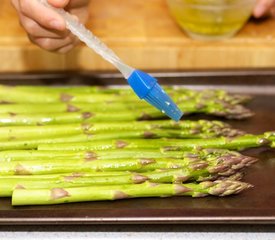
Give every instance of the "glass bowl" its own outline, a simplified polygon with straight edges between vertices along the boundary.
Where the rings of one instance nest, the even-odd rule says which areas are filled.
[[[172,15],[180,26],[191,38],[203,40],[219,40],[228,38],[234,36],[244,25],[251,15],[256,0],[167,0],[168,6]]]

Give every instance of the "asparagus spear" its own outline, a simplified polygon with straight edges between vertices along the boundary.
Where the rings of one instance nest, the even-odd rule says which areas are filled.
[[[83,86],[57,87],[59,88],[41,86],[37,87],[29,86],[19,86],[11,88],[14,93],[19,90],[19,92],[23,90],[23,92],[28,92],[31,94],[35,94],[39,93],[46,94],[52,93],[61,95],[62,94],[72,95],[79,94],[108,94],[110,97],[110,94],[114,94],[118,96],[123,96],[128,95],[133,96],[132,91],[128,88],[107,88],[91,86]],[[177,98],[179,100],[184,100],[192,98],[204,100],[213,99],[219,99],[227,102],[233,104],[245,103],[251,99],[251,97],[243,94],[242,95],[234,94],[230,94],[224,90],[208,89],[203,90],[199,91],[181,87],[168,87],[164,87],[169,94],[173,95],[173,98]],[[0,92],[8,88],[10,87],[5,87],[1,88],[0,87]]]
[[[12,161],[8,162],[4,161],[1,162],[0,175],[4,176],[9,175],[51,174],[71,172],[77,171],[78,172],[101,171],[152,171],[158,169],[165,169],[188,168],[194,170],[200,170],[209,167],[208,170],[211,174],[214,170],[215,174],[218,168],[219,174],[227,175],[232,175],[237,169],[241,169],[252,164],[256,159],[251,157],[245,156],[234,152],[220,153],[216,151],[211,151],[202,156],[195,154],[185,154],[182,159],[168,158],[141,158],[133,159],[135,158],[113,159],[110,158],[106,159],[96,159],[90,158],[82,160],[83,159],[56,159],[44,160]]]
[[[233,155],[238,157],[241,155],[236,152],[220,149],[207,149],[199,151],[191,151],[187,152],[179,151],[167,151],[161,152],[158,148],[152,149],[138,148],[140,149],[123,149],[107,150],[105,149],[93,151],[65,151],[43,150],[20,150],[0,151],[0,162],[21,161],[33,161],[37,160],[40,161],[47,160],[47,161],[51,160],[56,161],[65,159],[68,160],[84,160],[86,161],[104,159],[113,159],[146,158],[165,158],[182,159],[192,157],[196,157],[202,159],[213,156],[215,157],[220,156]]]
[[[243,182],[226,180],[219,180],[212,182],[210,181],[198,183],[176,184],[159,184],[147,182],[139,184],[128,184],[109,186],[97,186],[85,187],[63,188],[39,189],[14,189],[12,196],[12,206],[21,205],[33,205],[56,204],[75,202],[91,201],[110,200],[115,200],[127,198],[148,197],[180,196],[202,197],[208,195],[221,196],[225,196],[238,193],[251,187],[251,185]]]
[[[31,113],[36,114],[41,113],[45,114],[73,112],[89,112],[98,113],[119,112],[123,114],[127,112],[131,112],[132,114],[136,114],[139,112],[144,112],[148,115],[152,115],[158,117],[159,115],[165,117],[156,110],[149,106],[141,104],[143,103],[131,102],[123,102],[123,98],[121,101],[113,102],[114,103],[106,102],[98,102],[97,104],[85,103],[61,103],[57,102],[53,104],[34,103],[12,104],[6,104],[0,105],[0,114],[7,114],[11,113],[18,114],[24,114]],[[205,102],[204,100],[193,100],[187,99],[184,101],[178,102],[178,105],[182,111],[186,114],[198,113],[202,113],[220,116],[228,118],[235,118],[240,119],[249,117],[253,115],[251,111],[239,104],[229,104],[225,102],[221,101],[215,100]]]
[[[273,136],[275,133],[269,131],[269,133],[258,135],[247,134],[242,136],[231,138],[222,137],[205,139],[150,139],[113,139],[101,141],[88,142],[74,143],[58,143],[53,145],[51,144],[38,144],[38,150],[57,150],[66,151],[70,150],[79,151],[91,151],[103,149],[116,149],[121,148],[125,149],[142,148],[161,148],[166,151],[201,149],[206,148],[215,148],[237,150],[241,150],[253,147],[268,146],[274,146],[273,141],[274,143],[275,139]]]
[[[45,103],[67,102],[72,103],[79,103],[79,102],[103,104],[105,105],[111,102],[115,104],[122,102],[127,102],[134,106],[142,104],[133,95],[125,94],[121,96],[117,94],[91,94],[75,93],[72,95],[64,93],[54,92],[42,92],[26,91],[15,88],[8,88],[10,94],[3,94],[3,92],[7,91],[7,87],[0,86],[0,99],[3,101],[12,102]],[[240,119],[249,117],[253,115],[251,111],[231,100],[229,100],[224,97],[216,98],[215,95],[209,98],[209,94],[198,94],[197,97],[192,97],[188,96],[188,102],[186,96],[183,98],[174,96],[180,108],[186,113],[202,112],[203,113],[212,114],[229,118],[235,118]],[[151,115],[159,117],[160,113],[152,108],[146,108],[146,115]],[[105,111],[103,107],[96,110],[99,111]],[[73,109],[77,109],[77,107],[73,107]],[[91,112],[90,108],[87,112]]]
[[[118,176],[122,176],[122,179],[126,179],[125,176],[128,176],[130,173],[126,171],[121,172],[92,172],[86,173],[88,172],[75,173],[77,172],[63,174],[61,173],[57,174],[41,175],[26,175],[4,176],[0,176],[0,186],[1,184],[0,193],[0,197],[6,197],[11,196],[12,192],[15,188],[41,188],[46,186],[48,187],[51,185],[56,184],[57,187],[58,184],[66,186],[83,186],[88,184],[89,178],[90,180],[89,184],[105,185],[104,179],[108,179],[113,176],[116,178]],[[81,180],[84,179],[84,181]]]
[[[69,160],[65,159],[61,161],[24,161],[2,162],[1,163],[0,175],[4,176],[13,175],[31,175],[48,174],[65,173],[77,171],[78,172],[103,171],[152,171],[156,169],[162,169],[181,168],[185,167],[187,163],[181,160],[169,159],[131,159],[115,159],[86,161],[80,160]]]
[[[190,122],[172,126],[170,126],[176,129],[168,129],[170,125],[154,123],[155,124],[138,123],[133,125],[131,130],[131,124],[125,124],[125,126],[117,124],[97,124],[93,125],[87,124],[81,125],[75,124],[67,126],[69,127],[68,132],[66,126],[54,126],[51,129],[50,126],[29,127],[4,127],[0,128],[0,133],[2,133],[0,145],[0,150],[23,149],[36,149],[39,144],[63,143],[74,142],[81,142],[86,147],[88,141],[96,142],[95,141],[111,139],[133,139],[140,138],[144,139],[157,138],[207,138],[215,136],[229,136],[229,137],[241,135],[244,133],[238,130],[232,129],[228,127],[224,128],[217,123],[213,123],[206,122],[205,126],[200,128],[192,124],[195,122]],[[148,145],[143,141],[140,146],[145,145],[146,149],[151,147]],[[146,127],[152,130],[138,130]],[[108,145],[108,141],[102,144]],[[184,128],[184,124],[189,125],[185,128]],[[81,144],[77,143],[76,146],[81,146]],[[78,132],[83,132],[85,133],[75,134]],[[118,131],[114,130],[118,127]],[[206,128],[210,125],[209,129]],[[122,142],[124,141],[119,141],[117,143]],[[97,146],[98,144],[93,145]]]
[[[199,121],[185,121],[177,123],[167,120],[161,121],[153,121],[125,122],[124,124],[118,123],[90,123],[80,124],[81,123],[70,124],[37,126],[20,126],[0,127],[0,141],[5,141],[33,139],[66,136],[84,133],[85,134],[108,134],[112,133],[116,137],[120,137],[120,132],[129,131],[127,132],[139,131],[141,136],[146,136],[146,132],[150,130],[150,136],[161,137],[163,136],[168,137],[188,138],[204,137],[225,136],[229,136],[231,137],[245,134],[240,130],[231,128],[229,125],[218,121],[207,121],[203,120]],[[118,132],[116,136],[114,132]]]
[[[107,112],[114,111],[118,112],[134,111],[147,109],[151,110],[153,108],[149,105],[138,104],[134,104],[131,102],[122,102],[111,103],[106,103],[102,102],[97,104],[85,103],[86,102],[69,103],[55,102],[54,104],[42,103],[20,103],[0,104],[0,114],[7,113],[25,114],[30,113],[55,113],[78,112]]]
[[[130,92],[129,88],[113,88],[101,86],[89,86],[85,85],[73,86],[75,85],[69,86],[48,86],[40,85],[38,86],[18,85],[14,88],[21,90],[33,92],[48,92],[67,93],[71,94],[76,93],[101,93],[108,94],[112,93],[117,94],[120,92],[130,93]]]
[[[275,139],[271,136],[265,134],[261,135],[253,135],[249,134],[233,138],[220,137],[216,138],[202,139],[151,139],[149,138],[166,137],[187,137],[187,135],[179,134],[175,132],[166,132],[148,131],[144,132],[136,131],[131,132],[124,131],[120,132],[117,132],[106,134],[91,135],[87,134],[72,135],[60,137],[33,139],[20,140],[4,141],[0,142],[0,150],[28,149],[51,150],[71,150],[78,151],[80,150],[91,151],[103,149],[115,149],[122,148],[126,149],[139,148],[145,148],[149,149],[156,148],[161,148],[166,151],[171,150],[188,150],[196,148],[216,148],[236,150],[240,150],[253,147],[266,146],[274,147],[274,143]],[[196,137],[202,137],[202,135]]]
[[[16,114],[12,113],[6,114],[0,114],[0,126],[11,126],[34,125],[38,125],[61,124],[74,123],[93,122],[115,122],[130,121],[139,120],[156,119],[160,119],[165,116],[160,112],[154,110],[144,113],[134,113],[128,112],[118,114],[116,113],[108,113],[110,114],[103,113],[81,112],[74,112],[63,114],[65,113],[54,113],[42,114],[38,113],[28,114]]]
[[[74,92],[73,94],[63,93],[62,92],[44,91],[31,91],[26,90],[15,87],[4,86],[0,86],[0,100],[5,102],[18,103],[45,103],[68,102],[83,102],[90,103],[107,102],[111,102],[116,101],[122,99],[116,94],[112,94],[92,93]],[[137,102],[136,96],[132,94],[126,94],[123,96],[125,100]]]
[[[8,197],[12,195],[13,190],[18,188],[29,189],[54,188],[74,187],[85,186],[108,185],[131,184],[138,184],[149,180],[156,183],[181,183],[190,180],[202,181],[203,180],[214,180],[222,176],[224,179],[223,172],[216,167],[216,171],[213,167],[211,174],[207,168],[195,170],[183,169],[172,169],[158,170],[140,173],[132,172],[107,172],[81,173],[56,174],[52,175],[35,175],[27,176],[29,175],[17,176],[0,176],[0,197]],[[236,178],[236,174],[234,174],[234,179]]]
[[[11,141],[4,141],[0,142],[0,151],[7,150],[26,149],[37,149],[38,145],[41,144],[47,144],[66,143],[76,143],[74,142],[83,143],[89,141],[92,137],[92,136],[85,134],[80,134],[78,135],[71,135],[64,137],[54,137],[50,138],[34,139],[23,140],[15,141],[17,140]]]
[[[58,131],[62,134],[71,130],[69,129],[74,129],[73,132],[68,133],[79,133],[81,130],[90,133],[115,130],[136,130],[167,129],[179,129],[177,130],[189,129],[193,131],[211,131],[220,132],[224,130],[231,129],[230,125],[220,121],[196,120],[197,121],[187,120],[180,122],[176,122],[169,120],[158,120],[160,121],[153,120],[150,121],[139,121],[125,122],[122,124],[118,122],[89,123],[81,124],[80,123],[59,125],[43,126],[44,125],[36,126],[29,126],[1,127],[0,130],[1,135],[9,136],[8,133],[11,132],[11,134],[20,133],[18,134],[24,133],[34,135],[33,131],[34,132],[41,132],[45,131],[46,133],[51,132],[49,133]],[[243,133],[242,131],[239,132]]]
[[[21,94],[28,93],[27,97],[31,98],[33,96],[40,95],[51,97],[51,101],[60,101],[60,95],[65,94],[77,97],[80,94],[84,95],[91,94],[103,94],[109,97],[113,95],[127,97],[129,96],[136,100],[129,88],[114,88],[112,89],[108,88],[84,86],[77,87],[73,86],[67,87],[57,87],[59,88],[40,86],[41,87],[33,86],[21,86],[11,87],[2,85],[0,88],[0,96],[9,97],[5,95],[7,91],[13,95],[12,98],[15,102],[21,102],[25,100],[18,97]],[[179,100],[184,99],[187,97],[189,98],[211,99],[219,99],[235,104],[249,101],[252,97],[245,95],[230,94],[224,90],[208,89],[200,91],[185,88],[181,87],[165,87],[166,91],[173,95],[173,97],[177,97]]]
[[[100,111],[90,112],[91,111],[79,112],[70,112],[64,113],[60,112],[56,113],[31,113],[19,114],[11,112],[9,113],[0,113],[0,126],[28,125],[35,125],[58,124],[70,123],[89,122],[106,122],[144,120],[161,119],[165,119],[165,115],[157,110],[152,108],[145,109],[134,111],[129,111],[119,112],[119,114],[115,112],[110,113],[108,109],[108,113]],[[232,106],[214,102],[208,105],[199,105],[197,104],[193,105],[189,102],[190,103],[184,103],[184,108],[181,108],[181,104],[178,104],[181,109],[186,113],[191,113],[198,112],[212,114],[225,117],[230,118],[240,119],[249,117],[252,115],[250,110],[247,109],[240,105],[236,105]],[[193,106],[188,106],[190,104]]]
[[[145,144],[145,148],[153,148],[149,145],[146,145],[147,144],[145,140],[148,139],[163,138],[163,137],[170,138],[190,138],[194,137],[201,138],[209,137],[209,134],[203,134],[205,133],[195,135],[191,132],[183,132],[173,131],[155,130],[153,131],[128,131],[112,132],[104,134],[99,134],[95,135],[91,134],[83,134],[64,136],[57,137],[53,136],[53,138],[49,138],[27,139],[21,140],[13,139],[9,141],[4,141],[0,142],[0,150],[25,149],[37,149],[39,144],[67,143],[72,143],[79,142],[76,144],[87,144],[87,142],[96,142],[100,140],[104,140],[105,141],[115,139],[125,138],[130,139],[140,139],[144,140],[139,147]],[[118,144],[123,143],[123,141],[118,141]],[[102,148],[102,145],[99,147]]]

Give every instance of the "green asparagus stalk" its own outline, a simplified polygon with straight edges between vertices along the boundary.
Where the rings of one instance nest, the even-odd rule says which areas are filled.
[[[49,138],[27,139],[20,140],[14,139],[9,139],[9,141],[4,141],[0,142],[0,150],[25,149],[37,149],[39,144],[68,143],[75,143],[79,145],[80,143],[87,144],[87,142],[96,142],[100,140],[104,141],[115,139],[141,139],[145,141],[138,146],[146,145],[145,148],[153,148],[145,142],[146,139],[169,138],[206,138],[211,135],[208,133],[195,134],[191,131],[187,131],[181,130],[183,131],[169,130],[169,131],[162,129],[157,129],[150,131],[118,131],[100,134],[90,134],[88,133],[75,135],[61,136],[49,136]],[[118,143],[123,143],[123,141],[118,141]]]
[[[78,94],[100,94],[109,95],[130,96],[134,98],[132,92],[129,88],[107,88],[91,86],[78,86],[60,87],[34,86],[18,86],[14,87],[4,86],[0,86],[0,96],[3,95],[3,98],[8,90],[12,95],[28,93],[28,96],[39,95],[51,96],[52,101],[55,99],[60,100],[55,96],[59,96],[62,94],[74,95],[78,96]],[[211,98],[221,99],[230,102],[236,103],[245,102],[250,100],[250,96],[244,95],[230,94],[224,90],[208,89],[200,91],[185,88],[181,87],[164,87],[168,93],[179,98],[192,97],[207,99],[213,99]],[[18,101],[25,100],[13,97]]]
[[[165,151],[185,150],[200,149],[215,148],[235,150],[241,150],[254,147],[267,146],[274,146],[274,141],[273,136],[275,133],[269,131],[269,133],[258,135],[247,134],[242,136],[231,138],[222,137],[205,139],[139,139],[113,139],[101,141],[88,142],[74,143],[58,143],[53,145],[51,144],[38,144],[38,150],[57,150],[66,151],[70,150],[77,151],[91,151],[105,149],[116,149],[123,148],[121,149],[156,148],[161,148]]]
[[[106,172],[100,171],[78,172],[73,171],[75,172],[59,173],[50,174],[36,175],[27,175],[29,174],[23,175],[0,175],[1,181],[6,181],[10,178],[13,182],[13,179],[17,179],[19,181],[23,180],[22,181],[30,179],[32,181],[41,180],[56,179],[60,177],[68,177],[68,181],[71,177],[73,179],[79,177],[87,177],[85,178],[94,177],[115,176],[124,175],[132,172],[128,171],[110,171]],[[159,171],[164,171],[162,170],[156,170]],[[170,171],[169,169],[166,171]]]
[[[186,161],[171,159],[131,159],[115,159],[86,161],[80,160],[69,160],[65,159],[61,161],[24,161],[2,162],[1,163],[0,175],[4,176],[13,175],[33,175],[48,174],[67,173],[77,171],[75,172],[106,171],[152,171],[158,169],[166,169],[181,168],[186,167]]]
[[[78,93],[91,93],[118,94],[121,92],[123,93],[130,94],[129,88],[113,88],[101,86],[89,86],[85,85],[79,86],[41,86],[43,85],[37,86],[18,85],[17,84],[16,89],[33,92],[46,92],[69,93],[69,94]]]
[[[94,104],[82,102],[78,103],[68,103],[56,102],[52,104],[44,103],[20,103],[0,104],[0,114],[7,113],[23,114],[34,113],[55,113],[78,112],[109,112],[111,111],[122,112],[143,110],[147,109],[151,110],[153,108],[149,105],[139,104],[134,104],[131,102],[122,102],[109,103],[99,102],[101,103]]]
[[[30,125],[36,125],[59,124],[73,123],[90,122],[117,122],[126,121],[143,120],[164,119],[165,115],[157,110],[152,108],[135,111],[126,111],[117,113],[106,111],[109,113],[103,112],[78,112],[56,113],[40,113],[18,114],[12,112],[8,113],[0,113],[0,126],[7,126]],[[185,109],[189,106],[184,102],[185,108],[183,111],[188,112],[200,112],[205,113],[214,114],[218,116],[223,116],[229,118],[235,118],[240,119],[245,118],[251,116],[251,112],[240,105],[238,105],[231,107],[218,104],[214,104],[207,106],[191,106],[191,109]]]
[[[217,174],[213,171],[209,174],[209,170],[206,168],[197,170],[181,169],[172,170],[168,169],[164,170],[158,170],[140,173],[130,172],[101,172],[101,174],[96,172],[92,173],[73,173],[65,174],[43,175],[33,175],[29,176],[25,175],[21,176],[0,176],[0,197],[8,197],[12,195],[13,190],[18,188],[25,189],[57,188],[86,186],[107,185],[132,184],[139,184],[149,180],[155,183],[181,183],[190,180],[200,181],[205,179],[212,180],[219,178],[221,174],[217,170]],[[234,173],[234,179],[237,177]]]
[[[8,102],[47,103],[65,102],[68,103],[95,103],[98,105],[114,103],[114,104],[124,102],[136,106],[140,104],[140,103],[135,96],[127,94],[121,96],[118,94],[105,94],[97,93],[93,94],[75,93],[72,95],[66,93],[52,92],[42,92],[26,91],[15,88],[0,86],[0,100]],[[212,114],[229,118],[235,118],[240,119],[249,117],[253,115],[252,112],[241,105],[229,100],[225,98],[218,98],[211,96],[210,97],[206,94],[199,94],[196,98],[188,96],[188,100],[186,97],[174,97],[182,111],[186,113],[203,112],[201,113]],[[147,108],[146,115],[151,115],[159,117],[159,112],[152,108]],[[94,112],[102,111],[102,110],[106,112],[103,107]],[[5,94],[8,89],[10,94]],[[91,110],[85,110],[81,111],[90,112]],[[70,109],[78,109],[77,107],[73,107]],[[136,114],[136,111],[132,112]]]
[[[230,125],[220,121],[216,121],[198,120],[194,121],[190,120],[186,120],[181,122],[176,122],[169,120],[164,120],[156,121],[152,120],[150,121],[139,121],[125,122],[122,124],[118,122],[92,123],[79,124],[79,123],[74,124],[54,125],[49,126],[45,125],[37,126],[1,127],[0,130],[1,135],[9,136],[14,136],[16,132],[19,134],[24,133],[27,135],[34,135],[33,131],[34,132],[42,133],[45,131],[44,133],[61,132],[57,134],[64,134],[67,130],[67,132],[73,129],[73,132],[68,132],[73,134],[82,132],[82,131],[90,133],[101,132],[116,130],[140,130],[163,129],[174,129],[178,130],[189,129],[193,131],[211,131],[220,132],[224,130],[231,129]],[[240,131],[241,135],[244,132]],[[11,132],[12,135],[7,134]]]
[[[74,172],[107,171],[152,171],[158,169],[183,169],[200,170],[209,167],[208,170],[211,173],[215,172],[225,176],[232,175],[237,169],[241,169],[254,163],[257,159],[239,154],[235,152],[213,151],[206,150],[201,155],[192,153],[184,154],[181,159],[171,158],[121,158],[111,159],[111,157],[104,159],[98,159],[90,157],[85,159],[66,159],[49,159],[41,160],[3,161],[1,162],[0,175],[4,176],[9,175],[27,175],[50,174]]]
[[[30,175],[0,176],[0,197],[10,197],[15,189],[21,188],[22,189],[32,189],[51,188],[89,186],[102,185],[133,184],[138,184],[149,180],[155,183],[181,183],[189,181],[198,181],[229,180],[240,181],[243,176],[243,172],[234,172],[232,168],[228,171],[224,172],[225,167],[220,162],[215,168],[195,169],[189,170],[188,168],[182,169],[170,169],[158,170],[140,173],[123,171],[124,172],[88,172],[59,174],[41,175]]]
[[[21,103],[45,103],[68,102],[87,102],[85,103],[111,102],[121,100],[121,98],[116,94],[92,93],[75,92],[72,94],[50,91],[37,91],[39,92],[34,91],[30,91],[22,89],[15,87],[4,86],[0,86],[0,99],[2,102]],[[132,101],[137,102],[138,98],[133,94],[126,94],[122,97],[127,101]]]
[[[179,196],[184,196],[201,197],[209,195],[220,196],[225,196],[238,193],[251,187],[251,185],[243,182],[226,180],[221,180],[212,182],[210,181],[200,183],[174,184],[159,184],[147,182],[139,184],[128,184],[109,186],[98,186],[84,187],[62,188],[40,189],[14,189],[12,196],[12,206],[23,205],[34,205],[57,204],[75,202],[110,200],[115,200],[127,198],[148,197]]]
[[[85,114],[83,113],[70,113],[64,114],[58,113],[46,114],[18,114],[11,113],[7,114],[0,114],[0,126],[16,126],[33,125],[37,125],[56,124],[60,124],[73,123],[82,122],[87,119],[91,117],[90,113]]]
[[[158,148],[154,149],[150,149],[141,148],[137,149],[121,149],[109,150],[83,151],[65,151],[43,150],[20,150],[0,151],[0,162],[21,161],[44,161],[44,160],[48,161],[53,160],[51,161],[65,160],[82,160],[86,161],[104,159],[117,159],[142,158],[146,159],[155,158],[153,159],[161,158],[165,158],[182,159],[187,158],[194,157],[202,159],[214,156],[214,157],[232,155],[233,155],[239,158],[240,154],[236,152],[220,149],[209,149],[197,151],[190,151],[186,152],[182,151],[160,151]]]
[[[74,112],[63,114],[65,113],[54,113],[42,114],[38,113],[28,114],[16,114],[12,113],[6,114],[0,114],[0,126],[13,126],[36,125],[43,125],[58,124],[77,123],[81,123],[88,122],[92,123],[97,122],[118,122],[139,120],[160,119],[164,117],[162,113],[157,111],[153,109],[149,112],[143,113],[135,113],[127,112],[118,114],[116,113],[103,113],[81,112]]]
[[[130,132],[124,131],[105,134],[94,135],[84,134],[64,136],[50,138],[32,139],[20,140],[4,141],[0,142],[0,151],[7,150],[33,149],[46,150],[59,150],[63,151],[67,150],[80,151],[91,151],[105,149],[120,149],[118,148],[129,149],[137,148],[148,149],[161,148],[166,151],[177,150],[187,150],[199,148],[216,148],[236,150],[241,150],[253,147],[266,146],[274,146],[274,139],[267,135],[251,135],[249,134],[233,138],[222,137],[205,139],[173,139],[170,137],[179,137],[179,133],[167,132],[163,131],[163,135],[157,134],[157,130],[153,132],[149,131],[144,132],[136,131]],[[158,137],[168,137],[172,139],[157,139]],[[187,137],[185,134],[185,136],[181,135],[181,137]],[[149,139],[151,138],[156,138],[156,139]]]
[[[115,94],[121,96],[132,95],[132,91],[128,88],[108,88],[92,86],[67,86],[63,87],[57,86],[59,87],[35,86],[18,86],[11,89],[16,92],[16,90],[28,92],[33,93],[51,93],[68,94],[72,95],[77,94],[96,94],[100,93],[109,94]],[[170,87],[164,86],[167,92],[180,100],[185,98],[216,99],[220,99],[229,102],[233,104],[243,103],[249,101],[252,97],[242,94],[243,95],[234,94],[230,94],[223,90],[210,89],[206,89],[199,91],[181,87]]]
[[[16,141],[33,139],[65,137],[68,137],[72,135],[85,134],[87,134],[86,129],[90,129],[93,128],[91,124],[80,124],[76,123],[78,124],[68,124],[56,125],[34,126],[14,126],[0,127],[0,141]]]
[[[92,136],[89,138],[93,141],[105,139],[127,138],[129,139],[134,138],[132,139],[139,138],[144,139],[167,138],[175,138],[179,139],[194,138],[206,138],[218,136],[214,133],[209,133],[211,132],[206,133],[202,132],[203,133],[195,133],[189,130],[179,130],[181,131],[174,130],[170,130],[156,129],[149,132],[144,130],[138,131],[109,131],[109,133],[104,133],[106,132],[94,134],[87,133],[81,134],[81,133],[78,135],[84,135],[86,134]],[[58,136],[45,136],[45,138],[43,138],[43,136],[39,138],[39,136],[29,139],[32,136],[26,136],[28,137],[22,139],[18,139],[14,137],[7,139],[2,139],[2,141],[4,140],[8,140],[9,142],[7,143],[10,143],[22,141],[28,142],[29,141],[33,142],[33,141],[47,138],[56,137],[61,137],[65,138],[68,136],[56,135]],[[71,136],[69,135],[68,135],[69,138]]]
[[[61,173],[57,174],[41,175],[26,175],[4,176],[0,176],[0,186],[1,184],[0,193],[0,197],[7,197],[11,196],[12,192],[15,188],[39,188],[56,184],[56,186],[59,184],[68,184],[68,186],[83,186],[88,184],[86,180],[91,179],[90,184],[104,185],[104,179],[108,179],[113,176],[116,178],[118,176],[122,176],[122,179],[126,179],[125,176],[128,176],[130,173],[126,171],[121,172],[117,172],[92,172],[86,173],[88,172],[75,173],[77,172],[63,174]],[[166,171],[172,171],[171,169]],[[84,181],[81,180],[84,179]]]
[[[169,120],[166,124],[164,120],[164,123],[154,122],[152,124],[148,123],[138,122],[137,124],[125,123],[125,125],[117,123],[87,124],[77,124],[54,126],[29,126],[25,127],[21,126],[5,127],[0,128],[0,150],[23,149],[36,149],[39,144],[66,143],[80,142],[75,145],[80,146],[87,147],[87,142],[91,141],[93,142],[101,140],[122,139],[134,139],[139,138],[143,139],[158,138],[207,138],[215,136],[229,136],[229,137],[241,135],[244,133],[243,132],[229,127],[222,127],[227,126],[216,122],[203,121],[197,122],[183,122],[179,124],[172,124]],[[145,148],[152,148],[145,141],[139,146],[146,145]],[[152,130],[137,130],[146,128]],[[117,141],[120,146],[123,141]],[[109,142],[104,142],[104,146]],[[97,143],[92,145],[97,146]],[[170,127],[174,129],[169,129]]]
[[[88,141],[92,138],[92,136],[85,134],[81,134],[77,135],[72,135],[61,137],[46,138],[38,139],[18,140],[8,141],[4,141],[0,142],[0,151],[6,150],[27,149],[37,149],[39,144],[48,144],[67,143],[73,143],[77,142],[80,143],[84,143]]]
[[[122,98],[121,101],[112,103],[98,102],[97,104],[85,103],[62,103],[58,102],[53,104],[34,103],[12,104],[4,104],[0,105],[0,114],[7,114],[11,113],[16,114],[30,114],[28,113],[37,114],[45,114],[73,112],[90,112],[99,113],[118,112],[122,113],[129,112],[136,114],[139,112],[143,112],[155,115],[156,113],[160,114],[158,110],[154,109],[149,105],[144,105],[143,103],[135,102],[128,102],[124,103]],[[249,117],[253,115],[251,111],[241,105],[237,104],[228,104],[225,102],[214,100],[206,102],[202,101],[194,100],[187,99],[186,101],[179,102],[178,105],[185,114],[200,113],[210,114],[230,118],[240,118],[240,119]]]
[[[124,124],[118,123],[93,123],[95,124],[88,123],[82,124],[78,123],[74,124],[50,125],[40,126],[20,126],[0,127],[0,141],[6,141],[21,140],[42,138],[57,137],[80,134],[108,134],[118,132],[117,137],[121,134],[119,132],[129,131],[127,132],[139,131],[142,135],[146,136],[146,132],[150,129],[150,135],[156,137],[169,136],[181,138],[211,137],[218,136],[229,136],[231,137],[245,134],[242,130],[233,129],[227,124],[217,121],[207,121],[203,120],[199,121],[185,121],[177,123],[167,120],[161,121],[153,121],[125,122]]]

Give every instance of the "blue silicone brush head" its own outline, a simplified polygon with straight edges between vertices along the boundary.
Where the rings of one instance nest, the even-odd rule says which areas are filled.
[[[157,80],[153,77],[146,73],[139,70],[134,70],[128,79],[127,79],[129,84],[137,95],[142,99],[146,100],[147,102],[155,107],[175,121],[179,121],[181,118],[183,114],[182,112],[173,101],[165,92],[157,82]]]

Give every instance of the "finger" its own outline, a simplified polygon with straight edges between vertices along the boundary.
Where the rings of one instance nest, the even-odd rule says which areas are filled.
[[[72,50],[75,46],[73,44],[69,44],[71,45],[68,45],[60,49],[56,50],[56,52],[61,54],[65,54]]]
[[[48,3],[55,7],[60,8],[65,8],[68,4],[70,1],[68,0],[48,0]]]
[[[20,1],[19,2],[19,11],[24,15],[29,18],[33,19],[35,21],[40,25],[48,29],[52,29],[61,31],[65,31],[66,27],[66,25],[64,19],[57,13],[55,11],[44,6],[36,0],[22,0]]]
[[[275,1],[273,0],[260,0],[256,5],[256,6],[253,11],[253,16],[257,18],[261,17],[267,13],[275,3]]]
[[[61,48],[56,50],[56,52],[63,54],[64,54],[70,51],[75,47],[77,43],[73,43],[75,44],[70,44]]]
[[[64,54],[70,51],[71,50],[80,42],[79,39],[76,38],[74,42],[71,43],[60,48],[53,50],[58,53]]]
[[[68,30],[63,31],[51,30],[44,28],[38,24],[38,23],[31,19],[23,15],[19,15],[19,19],[20,23],[27,33],[31,35],[35,38],[63,38],[67,37],[70,33],[70,31]]]
[[[48,51],[56,51],[56,50],[61,48],[70,44],[73,44],[76,40],[75,36],[71,35],[63,39],[59,39],[43,38],[34,38],[33,36],[29,35],[30,40],[37,45],[42,48]]]
[[[91,0],[79,0],[75,1],[63,0],[48,0],[48,3],[55,7],[60,8],[65,8],[69,9],[82,7],[87,6],[88,6],[88,5],[90,1]]]

